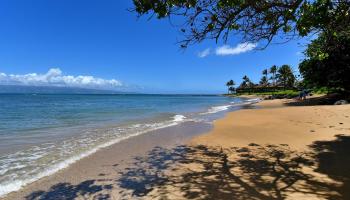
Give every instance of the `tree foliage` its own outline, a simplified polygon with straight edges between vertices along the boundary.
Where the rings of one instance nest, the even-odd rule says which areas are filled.
[[[276,84],[276,75],[278,68],[276,65],[273,65],[269,70],[270,73],[272,74],[271,79],[273,82],[273,86],[277,85]]]
[[[278,70],[276,76],[278,83],[284,87],[285,88],[292,88],[294,85],[296,79],[293,73],[292,68],[288,65],[282,65]]]
[[[268,79],[267,76],[264,75],[264,77],[263,75],[259,83],[261,86],[265,86],[269,85]]]
[[[327,7],[320,3],[316,4],[311,12],[307,15],[303,17],[307,20],[309,18],[313,18],[314,26],[317,27],[322,27],[322,32],[319,33],[318,37],[309,44],[307,49],[304,53],[306,57],[299,65],[299,69],[307,86],[312,87],[326,87],[334,89],[340,89],[350,92],[350,58],[349,54],[350,50],[350,1],[346,1],[339,4],[335,7],[327,1],[324,1]]]
[[[340,88],[350,92],[349,54],[350,34],[350,0],[266,0],[262,1],[250,0],[133,0],[134,4],[134,9],[140,16],[148,14],[155,16],[160,19],[165,18],[169,18],[175,16],[184,19],[184,23],[178,27],[183,35],[183,39],[180,41],[181,47],[185,48],[189,45],[201,42],[206,39],[223,40],[225,43],[231,35],[240,36],[242,42],[259,43],[260,48],[264,48],[277,38],[279,42],[287,41],[297,37],[309,36],[313,34],[317,39],[313,40],[305,53],[306,57],[299,67],[305,83],[310,86]],[[276,85],[276,79],[287,87],[295,81],[290,75],[288,79],[280,74],[278,78],[276,73],[277,69],[269,69],[272,74],[273,85]],[[240,85],[246,87],[249,82],[244,81],[245,85]]]
[[[248,0],[133,0],[134,4],[134,10],[140,15],[150,14],[158,17],[156,18],[167,18],[173,16],[179,16],[185,18],[185,23],[179,28],[185,37],[181,42],[181,47],[186,48],[188,45],[200,42],[206,39],[214,39],[217,41],[221,39],[226,41],[231,34],[241,36],[242,42],[250,42],[255,43],[259,41],[264,41],[265,47],[277,36],[284,36],[283,39],[288,40],[298,36],[305,36],[313,32],[318,32],[331,31],[335,32],[343,26],[348,26],[349,12],[349,0],[316,0],[312,1],[304,0],[268,0],[264,1]]]
[[[268,75],[269,71],[266,69],[265,68],[262,72],[262,76],[263,75],[260,80],[259,84],[262,86],[268,86],[269,84],[268,79]]]
[[[232,80],[231,80],[227,82],[226,85],[228,88],[228,95],[231,91],[231,93],[235,90],[232,90],[232,87],[234,89],[234,87],[233,87],[235,84],[236,83]]]
[[[267,77],[268,75],[268,70],[266,69],[265,68],[262,72],[263,75]]]
[[[240,88],[244,88],[253,87],[254,85],[254,83],[250,80],[248,76],[244,75],[246,76],[243,76],[242,80],[243,78],[243,80],[239,87]]]
[[[229,92],[230,90],[231,94],[235,92],[236,91],[235,87],[231,86],[233,87],[229,87]]]
[[[299,67],[300,72],[304,78],[304,82],[310,87],[326,87],[334,89],[341,89],[346,91],[350,91],[350,29],[346,30],[348,31],[343,31],[339,34],[332,35],[328,35],[325,33],[321,34],[318,38],[314,40],[309,44],[307,49],[305,53],[306,57],[300,64]]]

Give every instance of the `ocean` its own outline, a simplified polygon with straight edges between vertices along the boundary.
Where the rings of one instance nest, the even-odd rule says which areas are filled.
[[[231,98],[222,96],[206,95],[153,95],[131,94],[113,94],[107,95],[97,94],[93,95],[79,94],[0,94],[0,196],[19,189],[24,185],[32,182],[42,177],[52,174],[78,160],[95,152],[99,149],[116,143],[122,140],[154,130],[176,125],[188,121],[210,123],[228,111],[235,109],[244,104],[248,104],[253,101],[239,98]]]

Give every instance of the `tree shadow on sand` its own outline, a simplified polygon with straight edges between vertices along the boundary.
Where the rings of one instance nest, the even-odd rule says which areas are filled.
[[[331,141],[318,141],[311,145],[311,147],[315,152],[315,157],[318,164],[316,171],[321,173],[326,174],[331,178],[340,182],[341,183],[340,187],[333,188],[341,195],[339,199],[350,199],[350,136],[340,135],[335,136],[338,139]]]
[[[185,154],[191,150],[189,147],[183,146],[179,146],[171,150],[160,147],[156,147],[151,150],[146,157],[136,157],[134,163],[132,163],[133,168],[128,168],[118,173],[122,176],[117,181],[118,185],[122,188],[129,189],[131,190],[131,195],[134,196],[141,197],[146,195],[154,189],[154,186],[162,185],[167,183],[170,181],[168,176],[165,175],[165,171],[175,164],[181,162],[185,161]]]
[[[313,198],[328,199],[349,199],[347,192],[349,188],[349,159],[350,139],[346,136],[338,136],[338,140],[326,142],[315,142],[311,147],[313,151],[307,152],[299,152],[291,150],[286,144],[261,146],[257,144],[251,144],[247,147],[223,149],[219,148],[202,146],[179,146],[173,149],[155,148],[145,157],[137,157],[133,167],[120,172],[121,177],[117,180],[117,184],[134,197],[147,197],[159,199],[257,199],[263,200],[268,199],[309,199]]]
[[[32,193],[26,197],[27,200],[50,199],[62,199],[66,200],[78,198],[99,199],[111,199],[112,189],[118,189],[120,199],[131,199],[147,197],[153,199],[229,199],[244,200],[248,199],[259,200],[308,199],[327,199],[331,200],[350,199],[350,136],[337,135],[336,140],[328,141],[318,141],[311,144],[309,152],[300,152],[293,150],[286,144],[274,145],[265,145],[251,144],[246,147],[236,147],[223,149],[218,147],[196,146],[180,146],[170,149],[156,147],[142,157],[136,157],[130,168],[120,169],[119,174],[115,174],[115,178],[107,179],[108,184],[102,179],[84,181],[76,185],[68,183],[60,183],[53,186],[47,191],[40,190]]]
[[[301,101],[294,101],[286,103],[284,103],[285,105],[290,106],[306,106],[325,105],[334,105],[335,102],[340,99],[349,99],[349,96],[338,94],[330,94],[326,95],[317,97],[306,98],[308,99]]]
[[[103,191],[104,190],[108,190],[112,189],[112,185],[97,185],[95,184],[95,180],[88,180],[76,185],[73,185],[69,183],[59,183],[55,185],[54,185],[47,191],[36,191],[25,197],[26,200],[70,200],[75,199],[78,197],[82,197],[86,196],[93,197],[93,199],[104,200],[109,199],[109,194],[106,194],[98,193]]]

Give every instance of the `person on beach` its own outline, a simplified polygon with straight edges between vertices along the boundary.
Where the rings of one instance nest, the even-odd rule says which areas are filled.
[[[306,90],[302,90],[299,94],[299,100],[306,100],[306,95],[307,97],[308,93]]]

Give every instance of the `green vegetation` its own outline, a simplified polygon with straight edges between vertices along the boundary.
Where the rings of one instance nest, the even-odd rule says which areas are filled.
[[[236,83],[232,80],[231,80],[227,82],[226,85],[228,88],[228,95],[231,91],[231,95],[235,90],[234,86],[235,84]]]
[[[279,68],[278,69],[278,73],[276,75],[277,80],[279,84],[285,88],[291,88],[295,86],[295,81],[296,79],[294,74],[293,73],[292,68],[288,65],[283,65]]]
[[[236,95],[256,94],[263,95],[279,95],[279,96],[283,95],[287,97],[296,96],[299,94],[297,88],[297,84],[295,76],[293,73],[292,68],[288,65],[282,65],[280,68],[275,65],[270,68],[270,70],[266,69],[262,71],[262,77],[259,84],[255,84],[250,80],[248,76],[245,75],[242,79],[243,79],[240,85],[234,90]],[[225,85],[231,88],[234,87],[229,84],[232,80],[228,81]],[[271,72],[271,78],[272,82],[269,82],[269,76]]]
[[[264,69],[262,73],[263,75],[259,83],[259,84],[263,86],[267,86],[269,84],[268,79],[268,71],[266,68],[265,71]]]
[[[231,94],[227,96],[232,96],[249,95],[266,96],[274,96],[274,98],[293,98],[299,96],[300,91],[291,89],[290,90],[286,90],[280,89],[282,90],[279,90],[267,92],[258,91],[254,92],[243,92],[235,94]]]
[[[347,32],[337,35],[328,36],[324,33],[320,35],[317,39],[313,40],[309,45],[305,53],[306,57],[300,64],[299,69],[301,73],[304,78],[305,84],[310,87],[323,88],[328,88],[328,90],[336,90],[342,92],[350,92],[350,28],[348,28]]]
[[[278,35],[279,42],[288,41],[296,37],[317,36],[309,45],[305,53],[305,59],[300,63],[299,67],[303,80],[299,85],[308,88],[319,88],[326,87],[331,91],[335,90],[350,94],[350,0],[344,0],[284,0],[262,1],[233,0],[134,0],[134,11],[141,15],[149,14],[160,19],[173,17],[182,18],[186,21],[180,29],[183,36],[180,46],[184,49],[189,45],[201,42],[206,39],[222,40],[226,42],[231,35],[240,36],[242,42],[259,43],[261,49],[266,48]],[[288,71],[280,72],[273,67],[269,70],[271,74],[272,86],[281,85],[287,89],[295,85],[295,79],[291,78],[288,68],[282,67],[279,69]],[[249,79],[245,79],[239,87],[251,87],[255,86]],[[266,85],[267,76],[261,79],[260,85]],[[285,74],[289,77],[278,77],[278,73]]]
[[[277,67],[278,66],[274,65],[270,68],[269,73],[271,74],[271,78],[269,78],[273,81],[272,84],[274,87],[276,84],[276,79]]]
[[[317,88],[313,88],[312,92],[315,94],[328,94],[335,93],[339,93],[339,89],[334,89],[326,87],[321,87]]]
[[[214,39],[217,41],[220,39],[227,40],[230,35],[241,35],[244,42],[261,42],[265,41],[267,46],[276,36],[284,36],[285,41],[298,36],[306,36],[311,33],[318,32],[323,32],[325,29],[335,31],[342,26],[350,26],[345,20],[349,19],[349,0],[343,0],[334,1],[328,0],[317,0],[313,1],[305,0],[289,0],[259,1],[237,0],[138,0],[133,0],[134,6],[134,10],[140,15],[148,14],[155,16],[159,19],[181,16],[186,22],[180,29],[183,34],[184,38],[181,43],[181,47],[186,47],[191,44],[200,42],[206,39]]]

